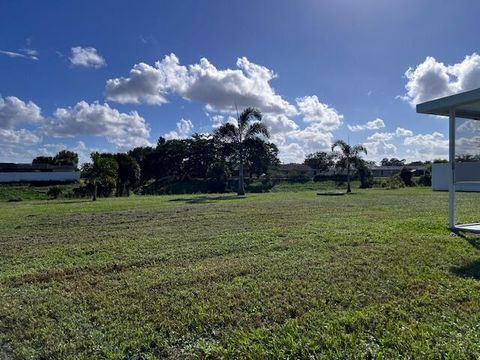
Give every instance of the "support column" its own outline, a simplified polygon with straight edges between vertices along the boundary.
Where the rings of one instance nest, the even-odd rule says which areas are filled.
[[[455,123],[455,110],[453,107],[449,112],[449,228],[453,230],[455,228],[456,220],[456,215],[455,192],[455,130],[456,132]]]

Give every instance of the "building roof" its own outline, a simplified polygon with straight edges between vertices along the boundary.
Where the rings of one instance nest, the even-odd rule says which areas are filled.
[[[423,165],[406,165],[404,166],[373,166],[369,167],[371,171],[372,170],[396,170],[400,171],[404,168],[408,169],[409,170],[425,170],[427,166]]]
[[[77,170],[71,166],[60,166],[48,164],[27,164],[5,163],[0,163],[0,172],[40,172],[73,171]]]
[[[460,93],[426,102],[417,105],[416,108],[417,113],[429,114],[441,116],[449,116],[450,109],[454,109],[456,117],[480,120],[480,88],[477,89]]]

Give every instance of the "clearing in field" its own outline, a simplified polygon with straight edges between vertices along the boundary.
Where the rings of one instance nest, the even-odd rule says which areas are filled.
[[[340,197],[317,196],[311,191],[286,192],[252,195],[242,198],[231,195],[139,197],[82,201],[30,201],[0,204],[0,351],[16,358],[187,358],[191,357],[282,358],[408,357],[455,358],[480,358],[480,238],[458,236],[446,230],[447,194],[418,189],[367,190]],[[475,205],[480,200],[478,194],[459,194],[463,201],[461,217],[464,221],[475,220]]]

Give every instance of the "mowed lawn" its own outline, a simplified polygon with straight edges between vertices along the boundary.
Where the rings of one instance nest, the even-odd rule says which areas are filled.
[[[357,190],[351,196],[317,196],[314,191],[281,192],[264,194],[249,194],[245,199],[232,195],[200,195],[116,198],[96,201],[28,201],[0,204],[0,354],[13,358],[73,359],[114,358],[326,358],[480,358],[480,237],[454,235],[446,229],[448,195],[421,188],[392,190]],[[462,193],[460,217],[464,221],[480,220],[480,195]]]

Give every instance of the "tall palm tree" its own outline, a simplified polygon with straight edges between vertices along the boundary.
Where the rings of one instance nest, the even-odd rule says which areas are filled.
[[[220,139],[232,143],[234,146],[238,156],[239,166],[239,178],[237,195],[245,195],[244,182],[244,150],[246,141],[256,138],[260,135],[262,135],[268,138],[269,134],[267,127],[261,122],[262,118],[261,112],[257,109],[250,107],[244,110],[238,117],[237,121],[237,125],[230,123],[223,124],[216,130],[215,135]]]
[[[351,164],[357,164],[361,162],[361,153],[367,154],[366,148],[362,145],[356,145],[352,146],[348,144],[342,140],[336,140],[331,147],[333,152],[337,148],[341,149],[337,156],[339,157],[339,163],[344,164],[347,171],[347,193],[351,193],[350,172],[351,168]]]

